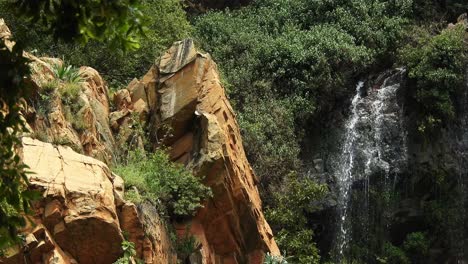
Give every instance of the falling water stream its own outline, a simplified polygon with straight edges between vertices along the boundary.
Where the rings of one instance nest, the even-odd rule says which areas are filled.
[[[337,263],[345,262],[348,247],[352,239],[352,226],[350,216],[351,206],[350,199],[352,195],[354,183],[361,182],[367,193],[369,186],[369,176],[379,174],[384,182],[384,188],[392,188],[396,176],[406,160],[406,132],[402,129],[401,114],[401,108],[398,104],[397,93],[400,86],[400,77],[404,70],[400,70],[382,77],[383,81],[368,91],[364,91],[365,83],[361,81],[356,85],[356,93],[351,102],[350,116],[345,125],[344,135],[341,150],[335,171],[336,180],[338,189],[337,206],[337,216],[334,257]],[[361,201],[366,207],[369,201],[366,193],[367,201]]]

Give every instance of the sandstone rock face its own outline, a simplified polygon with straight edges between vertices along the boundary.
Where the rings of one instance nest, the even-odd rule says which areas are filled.
[[[36,94],[25,101],[23,113],[32,131],[32,136],[46,142],[51,142],[63,145],[68,145],[77,151],[96,158],[109,164],[114,159],[115,145],[114,138],[109,125],[109,112],[108,89],[106,84],[97,71],[89,67],[81,67],[79,71],[83,81],[77,84],[77,93],[67,97],[63,95],[74,87],[59,80],[53,75],[53,67],[64,64],[60,60],[48,58],[38,58],[28,54],[32,61],[31,65],[32,71],[31,79],[36,88]]]
[[[264,254],[268,251],[274,254],[279,254],[272,232],[262,213],[261,202],[256,185],[256,178],[245,156],[239,129],[234,112],[221,85],[216,65],[209,55],[197,52],[191,40],[177,42],[162,57],[143,79],[147,92],[156,88],[156,96],[150,100],[151,121],[149,125],[152,139],[156,148],[160,143],[171,147],[171,156],[173,160],[180,162],[192,168],[196,175],[204,178],[204,183],[212,188],[214,196],[190,223],[191,231],[202,244],[202,253],[205,263],[262,263]]]
[[[123,193],[123,180],[118,176],[112,173],[104,163],[88,156],[77,153],[68,147],[57,146],[29,138],[23,138],[23,146],[21,153],[24,163],[29,166],[33,174],[28,175],[31,187],[42,192],[42,199],[34,203],[35,213],[31,218],[32,224],[26,227],[23,231],[26,236],[25,246],[21,248],[12,248],[7,253],[7,258],[0,260],[6,263],[52,263],[56,264],[73,263],[81,263],[110,264],[117,260],[122,254],[121,243],[123,239],[123,230],[129,235],[128,239],[135,244],[137,251],[137,257],[148,263],[157,264],[165,264],[176,263],[176,258],[165,226],[152,206],[146,205],[137,206],[122,199]]]
[[[145,263],[160,264],[174,264],[178,262],[174,251],[171,245],[170,239],[164,223],[160,218],[155,208],[149,204],[145,203],[138,206],[132,203],[126,203],[120,207],[119,217],[122,229],[128,233],[128,239],[135,244],[135,248],[137,252],[137,257],[144,260]]]
[[[46,249],[38,249],[42,254],[36,253],[31,261],[35,263],[52,251],[62,252],[66,252],[61,263],[66,263],[73,260],[79,263],[111,263],[119,258],[122,252],[120,246],[123,239],[120,228],[115,204],[113,180],[110,171],[104,163],[90,157],[78,154],[68,147],[55,146],[51,144],[28,138],[23,138],[23,144],[22,155],[24,163],[35,173],[28,176],[32,188],[42,191],[43,199],[35,205],[37,211],[34,217],[36,224],[42,227],[40,231],[49,245]],[[37,240],[37,231],[33,229],[32,233]]]

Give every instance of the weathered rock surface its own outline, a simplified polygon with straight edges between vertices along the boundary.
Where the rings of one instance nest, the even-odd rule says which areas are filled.
[[[191,40],[184,40],[173,45],[147,74],[142,80],[147,91],[157,89],[156,96],[148,96],[152,115],[149,125],[151,140],[156,148],[160,144],[171,146],[171,158],[192,168],[196,175],[204,178],[204,183],[212,188],[214,196],[190,223],[192,231],[202,244],[202,254],[206,263],[261,263],[265,252],[280,254],[271,230],[262,213],[261,202],[257,188],[255,175],[246,159],[238,126],[231,106],[220,83],[217,67],[209,55],[197,52]]]
[[[29,166],[33,174],[28,175],[31,187],[41,191],[43,198],[35,204],[36,212],[34,216],[34,225],[25,230],[29,235],[32,241],[38,240],[37,245],[29,245],[29,254],[25,254],[27,263],[28,259],[33,263],[111,263],[119,258],[122,252],[120,246],[123,239],[121,232],[115,204],[113,180],[110,171],[105,164],[93,158],[76,153],[70,147],[55,146],[51,144],[28,138],[23,138],[22,158],[25,164]],[[52,261],[49,255],[61,255],[61,261],[57,262]]]
[[[38,190],[42,193],[42,199],[34,204],[35,214],[31,217],[32,223],[23,230],[27,237],[23,250],[12,248],[7,252],[8,258],[4,259],[4,263],[104,263],[113,263],[122,255],[121,244],[124,230],[129,236],[129,240],[135,243],[138,258],[143,259],[147,263],[159,264],[168,263],[175,263],[175,256],[165,226],[154,209],[148,206],[137,209],[135,205],[122,199],[123,193],[123,182],[121,178],[111,173],[107,166],[102,162],[90,157],[77,153],[68,147],[57,146],[29,138],[23,138],[23,147],[21,151],[24,163],[29,166],[33,173],[28,176],[32,188]]]
[[[109,125],[109,113],[108,88],[104,81],[97,71],[89,67],[82,67],[78,70],[83,80],[78,85],[78,90],[75,95],[63,96],[73,87],[57,80],[52,73],[53,65],[62,65],[61,61],[54,59],[33,57],[32,65],[33,73],[31,78],[37,88],[37,94],[27,100],[24,113],[25,117],[33,131],[33,136],[44,141],[70,146],[77,151],[96,158],[109,164],[113,160],[115,151],[115,144],[113,135]],[[46,86],[52,87],[50,91],[44,91]]]

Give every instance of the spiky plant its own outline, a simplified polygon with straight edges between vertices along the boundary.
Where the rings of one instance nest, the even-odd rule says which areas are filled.
[[[78,83],[83,82],[83,78],[80,72],[79,73],[79,68],[77,68],[71,65],[65,65],[65,63],[61,64],[54,64],[52,68],[53,73],[55,77],[65,82],[72,83]]]

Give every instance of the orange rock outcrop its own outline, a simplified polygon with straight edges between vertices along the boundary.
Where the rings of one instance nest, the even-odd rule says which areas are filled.
[[[193,170],[196,175],[204,178],[204,183],[212,188],[214,196],[188,225],[202,244],[201,253],[207,263],[262,263],[265,252],[270,252],[279,255],[279,251],[270,228],[263,215],[255,174],[246,158],[235,114],[227,98],[220,81],[216,64],[209,55],[198,52],[191,40],[185,40],[176,43],[164,54],[141,80],[144,85],[151,115],[151,119],[148,125],[151,133],[150,141],[157,147],[161,144],[171,147],[170,155],[173,160],[184,164]]]

